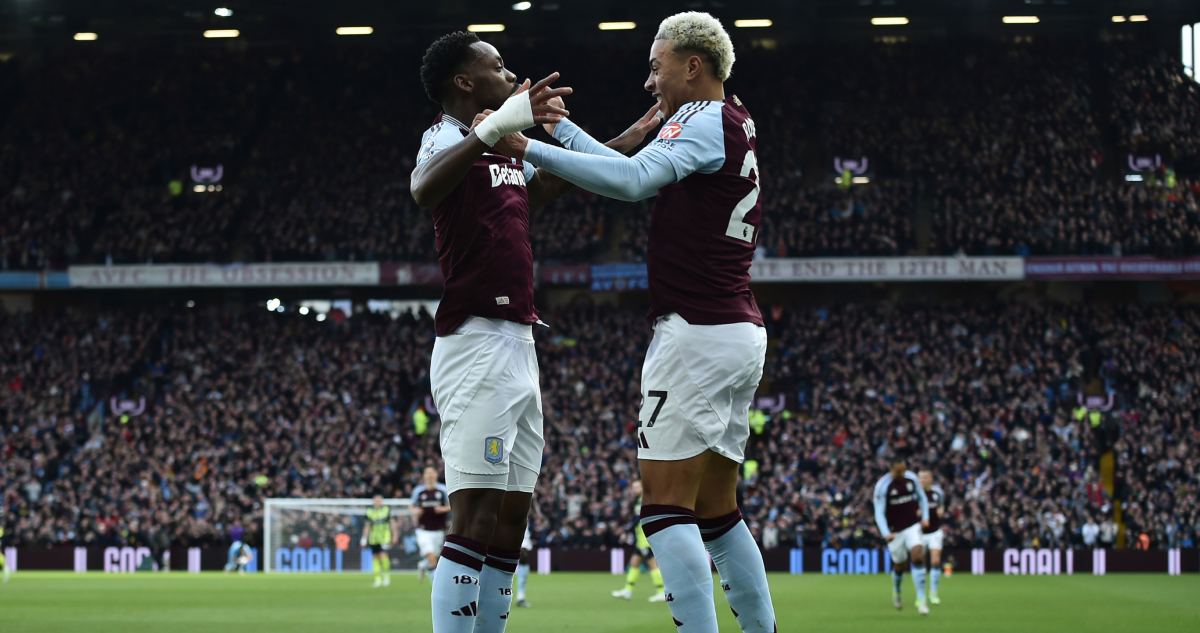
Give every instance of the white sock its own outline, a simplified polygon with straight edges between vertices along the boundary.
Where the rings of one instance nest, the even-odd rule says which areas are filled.
[[[693,512],[683,507],[660,505],[642,505],[641,524],[654,552],[664,580],[667,601],[678,633],[719,633],[713,598],[713,585],[709,559]]]
[[[939,567],[934,567],[930,569],[929,577],[930,581],[930,591],[933,595],[937,595],[942,572]]]
[[[446,573],[440,574],[434,580],[431,598],[434,633],[471,633],[474,628],[478,606],[481,572],[488,548],[478,542],[455,535],[447,535],[439,566]]]
[[[512,599],[513,576],[517,566],[519,552],[500,550],[493,547],[488,549],[488,554],[480,578],[478,606],[479,610],[474,625],[474,633],[503,633],[508,620]]]
[[[698,519],[697,523],[707,548],[720,574],[722,589],[742,631],[749,632],[773,633],[777,627],[764,565],[761,553],[742,517],[740,510],[736,510],[731,514],[713,519]]]
[[[923,564],[914,564],[911,571],[913,582],[916,589],[916,601],[924,601],[926,598],[926,571]]]
[[[519,564],[517,568],[517,600],[520,601],[524,600],[526,595],[526,587],[530,572],[530,565],[526,564]]]

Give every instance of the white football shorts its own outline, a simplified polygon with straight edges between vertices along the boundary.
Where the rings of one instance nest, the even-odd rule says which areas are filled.
[[[898,532],[894,532],[895,538],[888,542],[887,545],[892,557],[893,564],[899,564],[908,561],[910,551],[917,546],[922,546],[922,540],[923,534],[921,524],[918,522],[907,528]]]
[[[542,405],[537,361],[531,326],[498,319],[470,317],[452,335],[436,338],[432,355],[430,375],[434,401],[442,421],[440,440],[449,494],[461,489],[488,488],[532,493],[539,473],[544,445]]]
[[[739,463],[743,462],[745,446],[750,433],[748,417],[749,408],[763,374],[767,339],[764,328],[749,322],[717,325],[692,325],[673,312],[658,319],[644,362],[641,385],[643,399],[638,428],[639,459],[662,461],[684,460],[710,450]]]
[[[923,534],[923,543],[924,547],[927,551],[934,550],[943,550],[943,545],[944,535],[943,530],[940,528],[931,533]]]
[[[433,531],[420,529],[416,529],[415,532],[419,555],[423,557],[429,554],[440,554],[445,541],[445,531]]]

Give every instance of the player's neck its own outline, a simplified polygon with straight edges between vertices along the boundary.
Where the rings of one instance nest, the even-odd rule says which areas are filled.
[[[725,95],[722,83],[713,79],[689,84],[689,93],[686,97],[685,103],[705,101],[724,101]]]
[[[483,111],[484,109],[469,101],[447,101],[442,104],[444,113],[458,121],[469,128],[474,120],[475,116]]]

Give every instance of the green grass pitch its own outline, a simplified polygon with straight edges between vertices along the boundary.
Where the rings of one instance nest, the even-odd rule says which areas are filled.
[[[429,584],[418,585],[413,575],[394,574],[390,588],[373,589],[366,575],[224,575],[219,573],[107,575],[100,573],[20,572],[0,588],[0,631],[7,633],[144,632],[148,633],[323,632],[430,632]],[[907,631],[1100,631],[1122,633],[1129,631],[1200,631],[1200,575],[1171,576],[1136,574],[1022,577],[957,575],[942,580],[941,603],[924,619],[915,612],[911,582],[905,578],[905,609],[898,613],[891,605],[889,576],[771,575],[771,584],[781,632],[839,631],[900,633]],[[644,576],[629,603],[609,595],[623,584],[622,577],[595,573],[558,573],[529,579],[530,609],[514,609],[507,630],[513,633],[558,633],[576,631],[595,633],[674,633],[666,604],[647,602],[652,586]],[[722,597],[717,598],[722,633],[739,631]]]

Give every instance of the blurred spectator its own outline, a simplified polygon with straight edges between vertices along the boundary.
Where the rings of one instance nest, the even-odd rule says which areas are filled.
[[[1084,546],[1088,541],[1112,548],[1118,527],[1111,519],[1112,502],[1122,500],[1125,530],[1159,548],[1196,538],[1200,462],[1182,446],[1200,441],[1195,412],[1200,406],[1191,377],[1196,362],[1182,351],[1200,346],[1200,321],[1191,306],[915,306],[847,304],[831,309],[783,308],[763,381],[787,406],[768,415],[747,451],[759,470],[741,486],[742,509],[754,534],[768,544],[861,547],[876,544],[869,500],[872,485],[893,451],[908,451],[914,464],[931,467],[947,495],[948,547]],[[433,322],[427,314],[386,317],[359,313],[341,323],[257,310],[227,315],[130,309],[88,318],[70,313],[0,317],[0,455],[0,489],[5,490],[7,529],[16,543],[226,543],[234,524],[260,523],[263,497],[367,497],[375,492],[406,497],[419,482],[421,464],[439,463],[436,417],[420,436],[409,413],[426,402]],[[540,513],[534,525],[539,544],[594,548],[618,544],[632,519],[626,489],[637,475],[636,440],[641,362],[650,334],[640,313],[608,307],[579,307],[543,315],[554,329],[538,334],[547,448],[537,494]],[[1098,452],[1072,414],[1084,345],[1098,345],[1104,382],[1114,393],[1118,495],[1110,499],[1098,484]],[[115,417],[109,410],[111,398],[147,401],[143,414]],[[1091,343],[1083,331],[1100,332]]]

